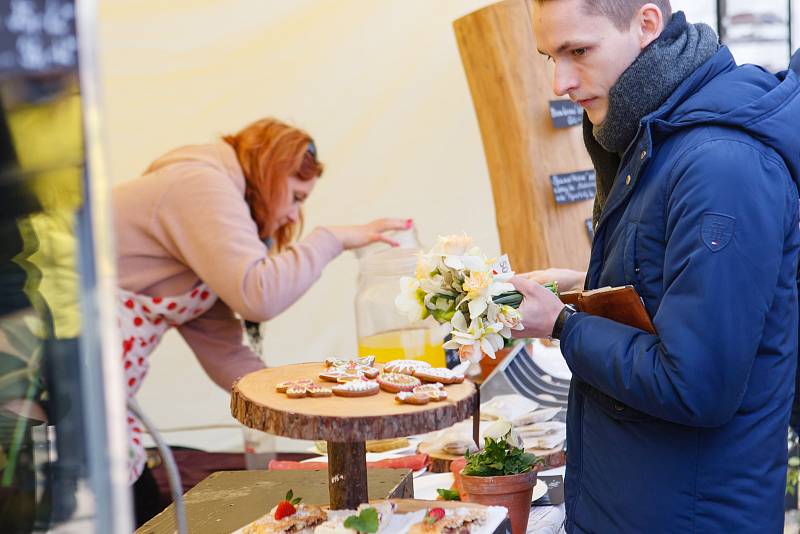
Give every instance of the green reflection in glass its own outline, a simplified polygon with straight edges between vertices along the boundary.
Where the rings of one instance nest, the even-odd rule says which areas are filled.
[[[83,145],[80,100],[75,75],[59,75],[0,80],[0,227],[0,498],[0,522],[14,532],[30,532],[34,525],[50,524],[69,517],[74,511],[74,488],[78,479],[84,475],[83,426],[78,375],[78,340],[81,330],[76,214],[83,204]],[[36,465],[34,427],[43,428],[43,424],[55,426],[58,460],[52,465]]]

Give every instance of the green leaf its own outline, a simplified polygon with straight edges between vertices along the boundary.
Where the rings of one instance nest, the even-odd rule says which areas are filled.
[[[436,490],[439,496],[441,496],[443,500],[448,501],[460,501],[460,495],[458,491],[449,489],[440,488]]]
[[[520,305],[523,299],[522,294],[517,291],[510,291],[493,297],[492,300],[495,304],[502,305],[507,305],[517,309]],[[559,295],[558,285],[556,281],[548,282],[542,285],[545,287],[557,296]]]
[[[6,392],[6,388],[10,387],[10,385],[17,381],[21,384],[27,385],[28,379],[29,374],[27,369],[21,369],[7,373],[0,377],[0,391]]]
[[[522,448],[513,446],[507,441],[510,436],[510,432],[500,439],[485,438],[484,449],[476,453],[466,455],[467,463],[463,472],[469,476],[499,476],[523,473],[531,470],[535,464],[543,463],[543,460],[530,453],[526,453]]]
[[[379,522],[377,509],[370,507],[363,509],[358,515],[350,516],[344,521],[344,527],[355,530],[360,533],[372,534],[378,532]]]
[[[436,309],[430,313],[438,323],[442,324],[447,322],[451,320],[454,315],[456,310],[454,309],[448,311],[444,311]]]
[[[32,354],[35,348],[44,341],[37,337],[30,329],[23,319],[15,319],[0,325],[0,330],[4,334],[9,345],[19,352],[21,356],[26,358]]]
[[[506,305],[510,306],[514,308],[518,308],[521,303],[523,298],[521,293],[515,291],[513,292],[505,293],[496,296],[492,299],[495,304],[500,305]]]

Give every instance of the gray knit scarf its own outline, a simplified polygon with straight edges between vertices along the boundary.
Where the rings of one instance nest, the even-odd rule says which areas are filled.
[[[606,118],[602,124],[593,127],[584,113],[584,140],[596,170],[597,184],[593,220],[596,225],[614,181],[622,156],[636,135],[642,118],[658,109],[685,79],[717,52],[719,45],[718,37],[712,28],[704,24],[688,24],[683,12],[676,12],[659,37],[647,46],[621,76],[609,92],[609,107]]]

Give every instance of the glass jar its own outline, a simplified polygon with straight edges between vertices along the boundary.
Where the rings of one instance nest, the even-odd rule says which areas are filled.
[[[444,334],[441,326],[430,317],[423,321],[410,322],[408,317],[397,310],[395,300],[400,291],[400,279],[404,276],[414,276],[418,253],[421,247],[412,230],[391,236],[401,242],[401,247],[367,251],[360,256],[357,294],[355,301],[359,356],[374,355],[379,363],[399,359],[416,359],[423,360],[437,367],[445,367]]]

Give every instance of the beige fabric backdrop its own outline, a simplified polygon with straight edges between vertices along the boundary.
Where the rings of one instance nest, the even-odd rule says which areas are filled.
[[[99,3],[100,56],[109,144],[109,168],[116,183],[133,178],[161,153],[177,145],[205,142],[262,116],[275,115],[312,132],[328,170],[306,206],[308,226],[364,222],[385,215],[415,218],[424,244],[430,244],[438,234],[467,231],[489,252],[497,252],[498,244],[490,187],[478,129],[451,26],[453,20],[488,3],[482,0],[117,0]],[[267,326],[266,362],[276,365],[354,353],[356,347],[354,309],[357,263],[351,253],[346,253],[327,268],[321,280],[299,302]],[[152,356],[152,369],[138,397],[143,407],[161,428],[234,423],[229,414],[228,395],[210,382],[181,338],[173,333]],[[241,448],[241,432],[235,429],[167,433],[170,442],[218,450]]]
[[[98,25],[110,172],[116,182],[133,178],[155,157],[176,145],[206,142],[262,116],[274,115],[311,131],[328,171],[307,206],[307,226],[363,222],[385,215],[415,218],[424,244],[431,244],[437,234],[467,231],[489,252],[497,252],[498,242],[489,182],[477,125],[451,26],[454,19],[492,2],[485,0],[113,0],[99,3]],[[357,264],[348,252],[329,266],[319,283],[291,309],[269,324],[265,343],[267,363],[275,365],[320,358],[332,354],[352,354],[355,349],[354,299]],[[161,428],[233,424],[226,394],[210,382],[180,337],[171,334],[152,357],[152,370],[138,398]],[[241,448],[241,431],[227,429],[167,433],[170,442],[218,450]],[[713,0],[672,0],[673,8],[685,10],[689,19],[715,25]],[[800,41],[800,10],[794,0],[796,41]]]

